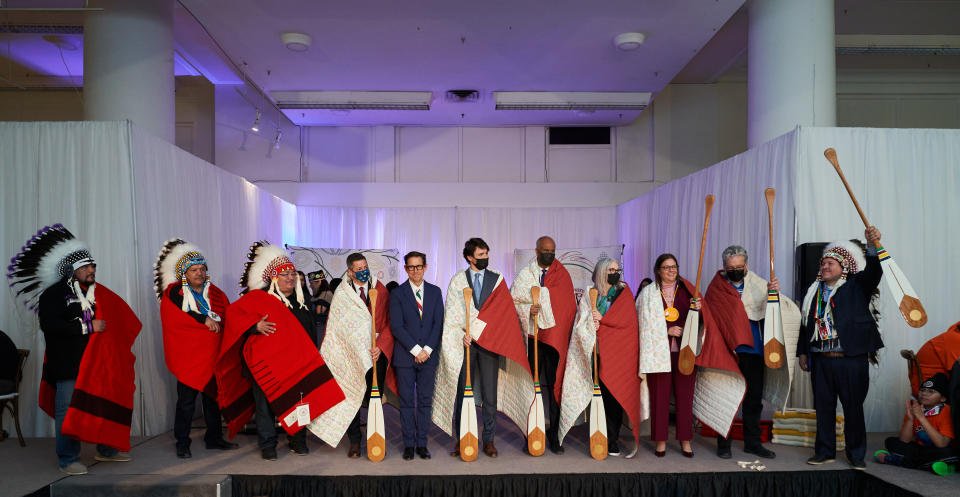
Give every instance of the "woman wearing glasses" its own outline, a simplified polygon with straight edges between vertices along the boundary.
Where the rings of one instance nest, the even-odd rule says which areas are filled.
[[[678,264],[675,256],[668,253],[658,256],[654,266],[655,281],[642,291],[637,306],[640,326],[639,341],[639,374],[645,374],[650,396],[651,416],[651,438],[656,444],[656,455],[661,458],[665,455],[668,432],[671,388],[676,399],[676,438],[680,441],[683,455],[687,457],[694,457],[690,443],[693,433],[693,400],[696,374],[684,375],[678,369],[678,359],[682,334],[689,308],[700,309],[702,304],[694,299],[695,291],[691,283],[679,276]]]

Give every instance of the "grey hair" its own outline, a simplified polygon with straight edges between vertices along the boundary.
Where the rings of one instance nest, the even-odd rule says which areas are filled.
[[[607,280],[607,272],[609,268],[616,260],[608,257],[604,257],[599,259],[593,272],[593,280],[595,288],[599,290],[609,287]],[[618,288],[622,288],[626,284],[621,280],[617,285]]]
[[[743,247],[738,245],[732,245],[723,250],[722,255],[722,261],[725,266],[728,259],[735,256],[744,256],[744,263],[748,262],[748,254],[747,250]]]

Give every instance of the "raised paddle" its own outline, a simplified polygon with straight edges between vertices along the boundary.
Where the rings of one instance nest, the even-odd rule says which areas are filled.
[[[472,462],[477,458],[479,450],[479,437],[475,403],[471,383],[470,351],[469,344],[465,348],[465,363],[466,373],[460,417],[459,444],[459,451],[461,459],[466,462]],[[472,298],[472,288],[463,288],[463,294],[466,314],[465,327],[465,336],[470,337],[470,329]]]
[[[384,417],[381,396],[377,379],[377,363],[373,360],[372,381],[368,407],[367,428],[367,456],[370,461],[379,462],[385,458],[385,436]],[[378,290],[371,288],[368,295],[370,303],[371,321],[371,341],[372,347],[376,347],[376,310]]]
[[[682,336],[678,361],[678,370],[686,376],[694,372],[695,360],[700,351],[700,326],[699,311],[694,308],[691,300],[691,307],[687,315]],[[693,300],[700,300],[700,295],[699,289],[702,272],[702,265],[710,217],[714,199],[713,195],[706,195],[705,200],[705,218],[700,251],[696,282],[694,290]]]
[[[606,435],[607,431],[604,407],[599,384],[597,354],[599,337],[595,336],[595,345],[593,349],[593,395],[590,402],[589,411],[589,444],[591,456],[597,460],[607,459],[608,454],[608,440]],[[591,308],[595,312],[599,291],[595,288],[590,288],[589,293]]]
[[[764,360],[767,367],[775,369],[781,368],[784,364],[785,352],[783,332],[783,325],[778,291],[768,291],[768,295],[764,323]],[[770,276],[771,280],[775,278],[774,263],[773,220],[773,207],[776,191],[772,188],[767,188],[764,193],[767,202],[770,249]]]
[[[544,409],[539,379],[538,346],[538,339],[539,327],[537,323],[537,316],[535,312],[532,319],[534,328],[534,372],[534,386],[535,394],[534,399],[528,411],[527,424],[527,450],[531,456],[541,456],[545,450],[545,428]],[[540,299],[540,287],[532,286],[530,290],[531,294],[531,299],[534,305],[538,304]]]
[[[899,303],[899,309],[903,317],[909,326],[916,328],[924,326],[927,321],[927,314],[914,289],[890,254],[877,242],[876,247],[883,270],[883,276],[895,301]],[[845,177],[840,167],[835,150],[831,148],[824,150],[824,155],[833,166],[840,178],[852,201],[862,221],[867,229],[871,226],[867,220],[863,211]]]

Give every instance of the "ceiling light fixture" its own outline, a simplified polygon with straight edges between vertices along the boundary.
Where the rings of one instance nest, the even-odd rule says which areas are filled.
[[[619,49],[623,51],[630,51],[638,49],[645,41],[645,34],[638,32],[628,32],[617,35],[614,39],[614,45]]]
[[[255,132],[259,132],[259,124],[261,116],[261,111],[257,108],[255,121],[251,127],[251,131]]]
[[[608,110],[644,110],[651,100],[651,92],[494,92],[495,105],[496,110],[566,110],[585,111]]]
[[[312,43],[312,38],[306,34],[294,32],[286,32],[281,34],[281,40],[287,49],[296,52],[304,52],[308,50]]]
[[[279,150],[280,148],[280,144],[282,136],[282,131],[278,128],[277,127],[273,148]]]
[[[430,110],[430,104],[432,97],[432,92],[426,91],[419,92],[415,91],[275,91],[270,94],[280,109],[336,109],[359,110]]]

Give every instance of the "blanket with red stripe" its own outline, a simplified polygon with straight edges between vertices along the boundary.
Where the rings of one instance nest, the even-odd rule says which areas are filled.
[[[203,391],[207,390],[212,393],[211,398],[217,398],[212,381],[223,334],[211,332],[205,325],[200,323],[170,300],[169,293],[174,286],[180,287],[180,283],[173,283],[164,291],[160,306],[160,312],[162,325],[165,363],[173,375],[182,383],[196,390]],[[225,316],[229,301],[225,293],[211,283],[207,292],[211,310],[220,316]],[[221,329],[225,328],[226,322],[221,322]]]

